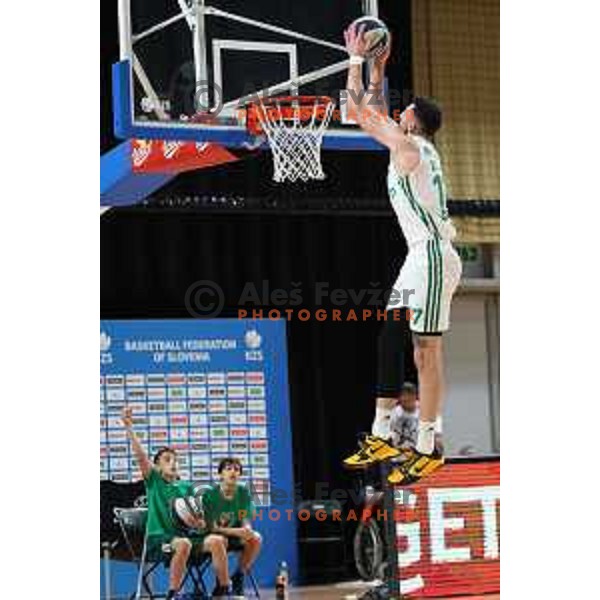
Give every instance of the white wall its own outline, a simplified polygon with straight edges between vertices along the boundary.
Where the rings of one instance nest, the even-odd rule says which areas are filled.
[[[457,455],[465,446],[471,446],[474,454],[493,453],[494,442],[492,437],[493,419],[491,404],[489,379],[488,334],[486,330],[486,297],[482,295],[457,295],[453,301],[450,332],[444,336],[446,364],[447,392],[444,410],[444,441],[447,455]]]

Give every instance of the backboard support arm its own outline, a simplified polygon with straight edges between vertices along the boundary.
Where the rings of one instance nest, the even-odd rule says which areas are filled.
[[[194,63],[195,69],[196,91],[194,98],[195,107],[197,111],[205,111],[209,109],[211,105],[211,100],[209,90],[208,65],[206,37],[205,6],[205,0],[194,0],[195,4],[195,16],[193,32]]]

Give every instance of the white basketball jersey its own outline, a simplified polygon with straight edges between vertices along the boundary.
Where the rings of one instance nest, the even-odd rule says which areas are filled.
[[[408,175],[400,175],[391,159],[388,176],[388,186],[391,202],[409,247],[430,239],[446,240],[451,241],[456,237],[456,231],[448,215],[446,189],[440,159],[435,147],[428,141],[418,135],[411,138],[418,144],[421,159],[416,169]]]

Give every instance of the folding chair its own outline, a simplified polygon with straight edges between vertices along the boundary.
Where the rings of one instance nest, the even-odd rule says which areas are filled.
[[[162,565],[168,569],[171,558],[171,549],[164,546],[159,556],[148,555],[146,532],[147,509],[145,495],[135,500],[133,508],[114,508],[115,521],[119,526],[133,561],[139,563],[138,583],[136,591],[130,596],[130,600],[137,600],[144,597],[154,600],[156,596],[153,591],[149,580],[152,574]],[[190,556],[182,585],[182,589],[190,580],[193,588],[192,597],[198,600],[204,600],[211,597],[205,583],[206,570],[212,565],[211,555],[207,553],[193,552]],[[228,554],[240,554],[243,550],[243,546],[239,541],[229,539]],[[260,599],[260,594],[257,582],[251,570],[247,574],[247,578],[251,585],[255,598]],[[142,588],[147,595],[141,596]]]
[[[208,559],[200,564],[193,565],[192,569],[194,570],[197,577],[202,583],[202,588],[206,590],[204,583],[204,577],[208,568],[211,566],[211,558],[209,554],[204,554]],[[239,540],[229,538],[228,543],[228,554],[240,554],[243,550],[243,546]],[[246,574],[247,579],[251,585],[254,597],[258,599],[261,599],[259,588],[251,569]]]
[[[133,561],[139,563],[138,581],[136,591],[130,595],[130,600],[137,600],[143,597],[152,600],[158,596],[153,592],[150,580],[151,575],[162,565],[168,569],[171,558],[171,548],[165,545],[158,554],[154,556],[148,552],[146,530],[147,510],[144,499],[137,498],[135,507],[127,508],[114,508],[115,521],[119,526]],[[201,575],[210,563],[210,555],[197,553],[193,553],[190,557],[182,585],[183,589],[187,582],[191,581],[193,587],[192,598],[199,600],[203,600],[210,597]],[[142,597],[142,589],[146,595]]]

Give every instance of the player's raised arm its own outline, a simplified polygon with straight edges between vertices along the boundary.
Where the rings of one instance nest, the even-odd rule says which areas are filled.
[[[143,477],[146,479],[148,475],[152,470],[153,466],[136,434],[133,430],[132,411],[131,407],[126,406],[122,413],[122,420],[128,435],[134,455],[139,466]]]
[[[373,59],[370,71],[370,79],[367,92],[369,105],[379,111],[382,115],[389,116],[389,109],[386,102],[384,85],[385,77],[385,68],[391,52],[392,37],[390,33],[388,42],[381,54]]]
[[[344,32],[347,50],[350,56],[350,64],[348,73],[347,90],[348,114],[354,117],[361,128],[375,139],[390,149],[393,155],[395,164],[401,172],[406,173],[411,171],[418,165],[420,158],[420,153],[417,145],[398,123],[389,117],[383,91],[383,83],[385,67],[390,54],[390,45],[386,50],[374,63],[368,91],[365,91],[362,76],[362,66],[365,59],[367,45],[364,35],[364,27],[351,27]]]

